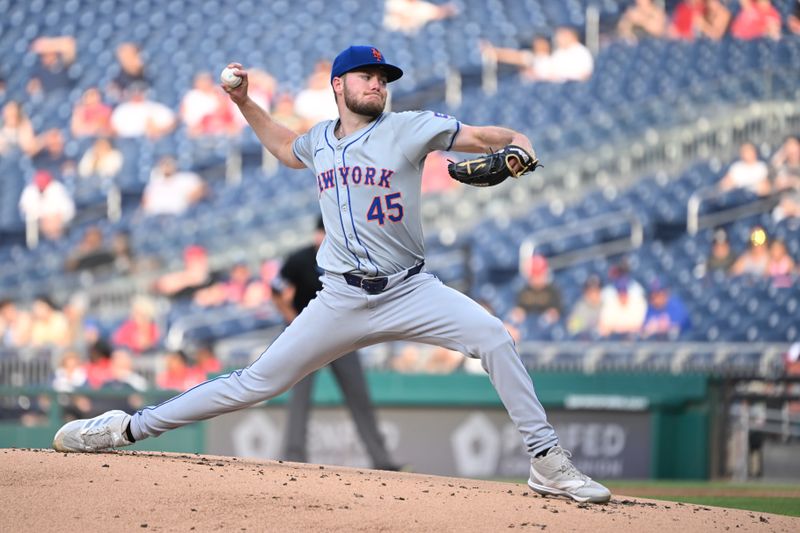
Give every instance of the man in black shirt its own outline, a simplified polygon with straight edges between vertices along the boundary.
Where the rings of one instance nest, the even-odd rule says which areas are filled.
[[[145,72],[145,65],[138,46],[133,43],[126,42],[119,45],[116,50],[116,55],[119,67],[119,71],[115,77],[111,80],[108,91],[114,101],[118,102],[124,100],[127,93],[132,86],[145,87],[150,87],[150,81]]]
[[[530,260],[528,266],[528,284],[517,294],[517,305],[512,311],[512,320],[522,323],[529,315],[541,316],[549,325],[560,319],[562,310],[561,294],[560,290],[553,281],[546,257],[536,254]]]
[[[371,403],[358,352],[352,352],[333,361],[330,366],[342,392],[346,404],[351,413],[357,430],[375,468],[385,470],[398,470],[399,468],[390,458],[382,436],[378,430],[373,407]],[[273,299],[288,325],[303,310],[322,288],[319,278],[321,274],[316,262],[316,254],[325,236],[321,217],[318,221],[313,244],[297,251],[288,256],[279,274],[272,283]],[[284,455],[287,460],[302,462],[307,460],[306,440],[308,419],[311,405],[311,397],[315,372],[305,377],[293,387],[288,406],[288,416]]]

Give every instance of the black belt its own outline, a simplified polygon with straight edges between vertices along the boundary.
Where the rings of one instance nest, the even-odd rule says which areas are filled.
[[[385,290],[389,280],[388,276],[380,277],[365,277],[344,272],[343,276],[345,280],[349,285],[361,288],[366,292],[370,294],[379,294]],[[402,280],[405,280],[421,272],[424,265],[424,261],[408,270]]]

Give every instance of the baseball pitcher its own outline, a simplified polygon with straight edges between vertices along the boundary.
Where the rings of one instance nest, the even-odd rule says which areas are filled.
[[[577,470],[561,447],[511,339],[502,322],[466,296],[446,286],[425,270],[420,207],[422,165],[428,153],[436,150],[491,154],[449,166],[452,177],[476,186],[488,186],[535,169],[538,164],[529,139],[523,134],[502,127],[465,125],[452,117],[431,111],[384,113],[388,85],[404,73],[373,46],[351,46],[335,57],[330,80],[339,111],[339,120],[323,121],[301,136],[277,123],[248,96],[247,72],[238,62],[227,65],[241,81],[222,85],[265,147],[287,167],[311,169],[327,235],[317,254],[324,288],[257,360],[247,367],[206,382],[156,406],[149,406],[131,415],[115,410],[92,419],[69,422],[56,433],[53,446],[58,451],[88,452],[124,446],[174,428],[260,403],[285,391],[309,373],[354,350],[377,343],[396,340],[414,341],[443,346],[480,360],[524,442],[531,459],[529,486],[537,493],[566,496],[580,502],[608,502],[610,491]]]

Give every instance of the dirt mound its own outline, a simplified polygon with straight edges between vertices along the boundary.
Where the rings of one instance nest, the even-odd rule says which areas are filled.
[[[180,531],[420,531],[497,531],[506,530],[606,532],[632,531],[800,531],[800,519],[752,512],[647,500],[616,495],[608,505],[579,504],[563,499],[538,497],[524,485],[404,473],[210,456],[132,452],[92,454],[62,454],[47,450],[0,449],[0,530],[5,531]]]

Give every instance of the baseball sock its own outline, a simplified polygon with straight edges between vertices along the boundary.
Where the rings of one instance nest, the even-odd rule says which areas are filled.
[[[547,454],[551,448],[548,448],[540,452],[535,455],[535,458],[539,458],[544,456],[547,455]]]
[[[126,437],[129,441],[131,443],[135,443],[136,441],[132,434],[130,426],[130,421],[129,423],[126,427],[125,432]]]

